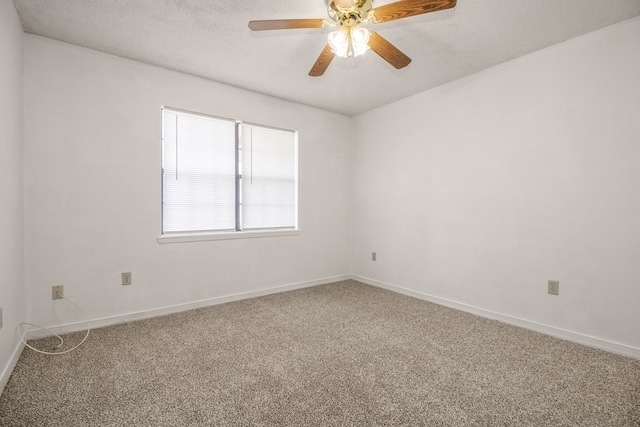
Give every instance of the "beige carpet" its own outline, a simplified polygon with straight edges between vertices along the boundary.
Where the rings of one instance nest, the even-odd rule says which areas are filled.
[[[26,348],[0,400],[0,426],[317,426],[381,425],[434,426],[640,426],[640,361],[592,349],[358,283],[346,281],[95,330],[82,348],[62,356],[43,356]],[[33,342],[36,346],[47,347],[52,339]],[[73,334],[78,341],[83,334]]]

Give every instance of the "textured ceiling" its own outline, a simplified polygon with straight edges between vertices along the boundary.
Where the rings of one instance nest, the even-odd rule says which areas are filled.
[[[254,33],[247,28],[248,20],[291,18],[327,18],[325,0],[296,1],[286,0],[14,0],[24,31],[274,96],[349,115],[355,115],[523,55],[640,14],[640,0],[459,0],[456,8],[377,25],[368,24],[414,60],[407,68],[396,70],[372,52],[353,59],[335,58],[324,76],[313,78],[306,75],[324,46],[329,29],[280,30]],[[374,7],[393,2],[389,0],[374,0]]]

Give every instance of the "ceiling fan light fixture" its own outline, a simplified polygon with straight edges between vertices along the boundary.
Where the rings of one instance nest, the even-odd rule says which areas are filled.
[[[435,12],[455,7],[458,0],[396,0],[373,9],[373,0],[324,0],[327,5],[328,14],[332,22],[322,19],[286,19],[249,21],[249,28],[254,31],[306,28],[324,28],[330,26],[338,26],[338,29],[328,34],[328,41],[309,72],[309,76],[316,77],[322,76],[335,56],[348,57],[353,57],[361,55],[370,49],[398,70],[411,64],[411,59],[391,43],[375,32],[370,32],[365,28],[361,28],[359,24],[378,24],[428,13]]]
[[[331,47],[333,52],[338,56],[343,57],[356,57],[366,52],[369,48],[368,42],[369,42],[370,33],[367,29],[360,27],[342,27],[328,34],[328,42]]]

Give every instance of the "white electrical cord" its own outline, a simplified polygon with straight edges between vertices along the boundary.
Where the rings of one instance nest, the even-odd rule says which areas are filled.
[[[65,343],[62,337],[56,333],[48,329],[41,326],[30,323],[24,322],[19,323],[16,328],[16,332],[21,341],[29,348],[39,353],[47,355],[59,355],[71,352],[81,346],[87,339],[91,330],[90,326],[90,322],[89,318],[83,309],[65,297],[61,295],[61,299],[63,299],[70,303],[80,310],[86,319],[87,325],[87,329],[85,337],[83,338],[81,342],[72,348],[64,351],[58,352],[48,352],[37,349],[28,344],[25,340],[25,336],[20,335],[19,327],[22,325],[27,325],[44,330],[50,333],[58,338],[61,342],[55,347],[57,348],[61,347]]]

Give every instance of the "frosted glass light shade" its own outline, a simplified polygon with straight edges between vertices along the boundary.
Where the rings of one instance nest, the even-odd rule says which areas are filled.
[[[370,33],[367,29],[359,27],[351,29],[351,38],[353,49],[353,55],[357,56],[366,52],[369,48],[368,44]]]
[[[347,29],[343,27],[330,33],[328,36],[328,42],[332,49],[335,54],[342,57],[347,57],[348,46],[349,44],[349,37]]]
[[[334,53],[338,56],[343,57],[358,56],[366,52],[369,48],[368,44],[370,33],[367,29],[359,27],[343,27],[330,33],[328,37],[328,42]]]

